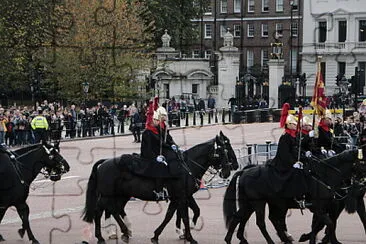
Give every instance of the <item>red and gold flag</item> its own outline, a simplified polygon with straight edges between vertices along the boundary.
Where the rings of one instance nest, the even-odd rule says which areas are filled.
[[[320,63],[319,62],[317,72],[316,79],[314,87],[314,93],[312,98],[311,105],[314,109],[317,115],[318,114],[320,116],[324,115],[327,105],[327,98],[325,95],[325,90],[323,76],[322,76]]]

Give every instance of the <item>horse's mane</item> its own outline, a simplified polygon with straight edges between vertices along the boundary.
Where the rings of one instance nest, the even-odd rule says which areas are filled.
[[[215,142],[216,138],[212,138],[214,139],[211,139],[207,141],[196,145],[192,147],[185,151],[185,153],[193,154],[197,154],[202,153],[203,150],[208,150]]]
[[[17,156],[15,157],[22,157],[36,149],[37,149],[42,145],[40,144],[35,144],[22,148],[18,149],[12,152]]]

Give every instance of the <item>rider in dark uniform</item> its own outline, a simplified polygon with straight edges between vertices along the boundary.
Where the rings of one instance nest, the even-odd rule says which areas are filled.
[[[318,134],[317,145],[318,149],[320,149],[323,154],[327,154],[329,156],[333,156],[343,151],[344,149],[341,145],[337,143],[334,137],[332,126],[332,121],[331,112],[327,109],[324,116],[320,121],[318,127]]]
[[[303,164],[299,161],[298,154],[299,147],[297,131],[297,124],[296,117],[287,113],[289,106],[288,104],[284,104],[281,117],[281,126],[286,129],[279,139],[277,152],[270,165],[273,167],[273,177],[271,181],[271,184],[276,193],[285,198],[295,198],[296,200],[300,200],[302,208],[305,203],[303,199],[304,195],[307,191],[307,188],[303,171]]]
[[[158,107],[152,114],[152,109],[151,102],[147,113],[146,128],[142,135],[141,148],[141,157],[148,160],[153,163],[159,163],[168,167],[171,174],[176,174],[175,169],[179,167],[177,153],[176,154],[177,147],[172,138],[168,132],[165,122],[167,117],[167,113],[164,107]],[[157,200],[166,200],[168,196],[167,190],[163,186],[163,179],[158,177],[157,180],[156,192]],[[155,103],[157,103],[157,99],[155,99]]]
[[[307,116],[304,116],[301,120],[301,149],[303,153],[302,154],[307,158],[311,157],[316,147],[314,140],[314,132],[312,124],[312,120]]]

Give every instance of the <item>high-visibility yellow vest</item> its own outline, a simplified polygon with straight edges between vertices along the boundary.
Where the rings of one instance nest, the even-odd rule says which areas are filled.
[[[47,120],[44,116],[40,115],[39,115],[34,118],[33,119],[31,123],[32,130],[33,129],[45,129],[47,130],[49,126]]]

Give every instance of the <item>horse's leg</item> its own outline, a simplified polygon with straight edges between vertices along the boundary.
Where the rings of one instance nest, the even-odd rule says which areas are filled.
[[[240,244],[247,244],[248,242],[245,238],[244,234],[245,230],[245,226],[247,223],[254,210],[245,209],[247,210],[242,212],[244,213],[239,213],[237,221],[239,222],[235,223],[234,222],[235,226],[230,226],[231,231],[231,235],[232,235],[234,231],[237,224],[238,223],[239,223],[239,227],[237,233],[236,232],[236,237],[240,240]],[[230,240],[228,241],[231,241],[231,237],[230,236]],[[241,218],[239,215],[240,215],[242,215]],[[225,240],[226,242],[226,238],[225,236]],[[236,217],[235,215],[234,219]],[[241,209],[243,209],[242,207]],[[241,211],[240,209],[239,211]],[[229,243],[231,242],[227,242]]]
[[[121,240],[127,243],[129,242],[129,230],[122,220],[119,214],[115,213],[112,214],[115,219],[117,222],[120,228],[122,233],[123,233],[121,238],[123,239]]]
[[[154,232],[154,237],[150,239],[152,243],[158,243],[158,239],[160,235],[166,226],[170,221],[174,215],[175,210],[176,212],[177,206],[177,202],[175,201],[171,201],[169,204],[165,217],[163,221],[159,226]]]
[[[311,244],[315,244],[315,242],[317,230],[322,223],[323,222],[327,227],[328,231],[329,239],[332,244],[340,244],[340,242],[336,239],[335,230],[335,226],[333,222],[329,216],[328,216],[325,212],[320,215],[319,216],[319,221],[315,221],[318,222],[313,226],[312,227],[312,233],[311,238],[309,243]]]
[[[292,243],[293,240],[289,238],[288,234],[286,235],[287,232],[286,219],[287,208],[280,208],[278,207],[273,204],[269,204],[269,218],[277,232],[278,235],[282,242],[287,243]]]
[[[185,229],[185,236],[186,240],[192,244],[197,244],[197,241],[194,240],[191,234],[191,232],[189,224],[188,205],[187,199],[185,198],[181,199],[180,198],[178,210],[180,211],[180,215],[181,214]]]
[[[343,201],[338,203],[336,202],[334,202],[334,207],[330,207],[329,215],[334,225],[334,231],[336,231],[337,220],[344,209],[345,205],[345,204]],[[321,243],[327,243],[331,240],[330,239],[329,233],[328,226],[325,231],[325,235],[322,240]],[[325,225],[322,225],[322,229],[323,227]],[[319,231],[321,230],[320,228]]]
[[[315,239],[319,231],[323,229],[325,225],[323,224],[325,223],[319,222],[319,221],[316,215],[317,214],[313,214],[312,221],[312,227],[314,224],[314,231],[310,231],[309,233],[304,234],[303,233],[299,239],[299,242],[304,242],[310,240],[312,235],[315,235]]]
[[[265,216],[265,204],[267,204],[263,201],[256,201],[253,205],[254,209],[255,207],[256,217],[256,223],[259,228],[261,231],[268,244],[275,244],[271,238],[267,230],[266,231]]]
[[[197,224],[198,219],[200,216],[200,209],[198,205],[193,196],[192,195],[189,199],[189,208],[191,208],[193,212],[193,217],[192,222],[193,220],[194,228]]]
[[[23,230],[24,228],[27,232],[28,237],[31,242],[32,240],[32,244],[39,244],[39,243],[34,236],[30,228],[29,219],[29,208],[28,204],[24,202],[25,203],[20,204],[15,206],[20,217],[22,221]]]
[[[94,221],[95,225],[95,236],[98,240],[97,244],[104,244],[106,243],[104,238],[102,237],[101,228],[101,220],[103,213],[103,211],[98,205],[95,211]]]
[[[362,223],[364,228],[365,233],[366,235],[366,213],[365,204],[363,198],[364,198],[364,194],[363,194],[359,197],[357,207],[357,212]]]
[[[6,212],[7,208],[0,208],[0,224]],[[1,234],[0,235],[0,242],[5,241],[5,240]]]

